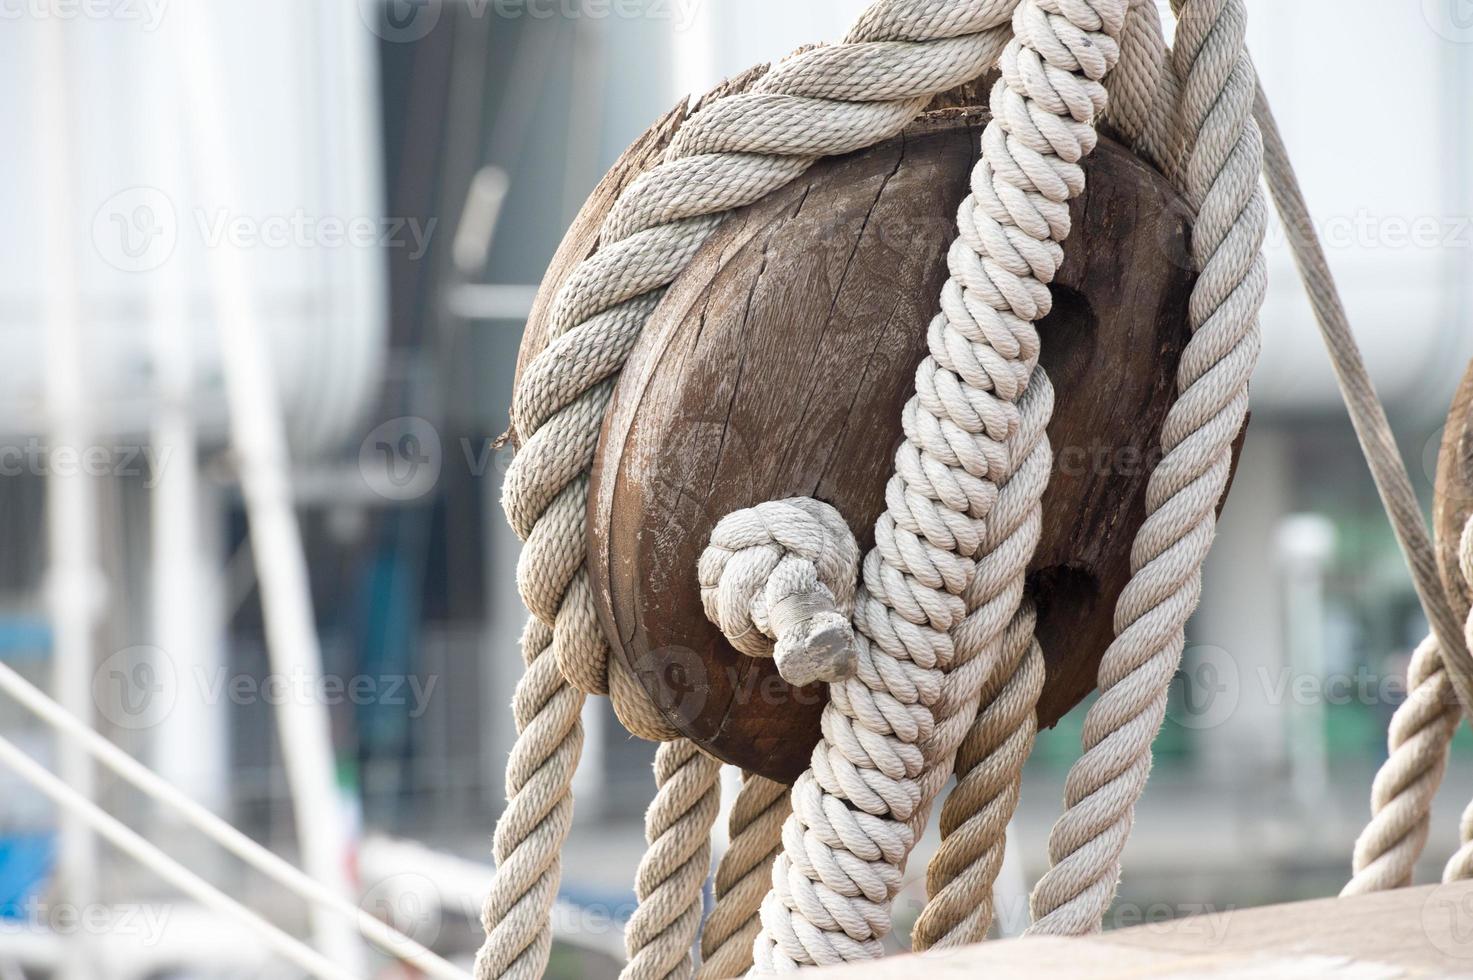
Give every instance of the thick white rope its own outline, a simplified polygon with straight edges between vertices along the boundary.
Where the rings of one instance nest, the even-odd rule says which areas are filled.
[[[621,980],[674,980],[691,976],[693,964],[691,956],[702,917],[704,884],[710,869],[711,852],[710,833],[720,806],[719,762],[706,755],[687,739],[680,739],[660,744],[654,766],[658,790],[646,818],[647,850],[640,863],[636,881],[637,906],[626,930],[625,941],[630,960],[621,973]]]
[[[1460,846],[1445,865],[1442,877],[1443,882],[1466,880],[1473,877],[1473,802],[1470,802],[1461,815],[1459,826]],[[1459,542],[1459,568],[1465,586],[1473,587],[1473,516],[1464,525]],[[1470,609],[1464,628],[1464,637],[1470,648],[1473,648],[1473,609]],[[1452,727],[1444,736],[1449,747],[1456,728],[1456,719]],[[1443,656],[1442,661],[1444,668],[1449,658]]]
[[[1036,732],[1036,705],[1044,684],[1044,655],[1033,635],[1035,614],[1031,604],[1025,601],[1002,636],[998,661],[981,692],[981,709],[956,754],[957,783],[943,805],[940,823],[942,842],[927,868],[927,903],[913,929],[912,946],[917,950],[954,947],[985,940],[994,917],[993,888],[1006,848],[1006,828],[1019,799],[1023,765],[1032,749]]]
[[[1132,546],[1132,576],[1116,606],[1117,637],[1101,660],[1100,696],[1085,718],[1084,752],[1066,778],[1066,810],[1049,835],[1051,867],[1032,892],[1033,934],[1074,935],[1097,931],[1118,885],[1120,859],[1151,764],[1151,745],[1163,719],[1169,683],[1180,662],[1185,622],[1200,597],[1201,568],[1215,531],[1215,510],[1230,473],[1232,444],[1247,415],[1248,381],[1259,351],[1258,314],[1267,284],[1261,248],[1267,213],[1261,188],[1262,144],[1252,116],[1254,77],[1242,44],[1247,19],[1242,0],[1191,0],[1182,11],[1172,55],[1182,86],[1180,129],[1192,136],[1185,181],[1188,198],[1198,211],[1192,237],[1193,256],[1200,273],[1188,308],[1192,332],[1178,372],[1179,394],[1161,433],[1165,456],[1149,478],[1146,518]]]
[[[835,507],[805,496],[778,501],[769,501],[725,515],[713,529],[697,568],[705,614],[738,650],[752,657],[773,657],[782,678],[796,687],[819,681],[834,682],[853,675],[857,663],[851,619],[860,553],[852,533]]]
[[[1357,839],[1353,857],[1353,875],[1340,894],[1361,894],[1411,885],[1415,865],[1424,848],[1429,830],[1432,803],[1444,776],[1450,744],[1463,714],[1436,637],[1430,635],[1415,651],[1408,667],[1408,696],[1396,710],[1388,728],[1388,755],[1375,777],[1372,790],[1372,819]],[[1460,821],[1460,846],[1444,867],[1443,881],[1463,880],[1473,875],[1473,804],[1469,804]],[[1459,567],[1465,583],[1473,583],[1473,520],[1467,521],[1459,538]],[[1473,644],[1473,612],[1463,628],[1467,641]]]
[[[192,799],[84,723],[4,663],[0,661],[0,688],[67,738],[76,742],[101,764],[156,801],[170,809],[216,843],[306,901],[325,907],[352,920],[365,937],[394,957],[440,980],[470,980],[466,973],[407,936],[336,894]]]
[[[793,790],[794,813],[784,828],[784,852],[773,867],[774,890],[764,901],[754,969],[774,972],[878,956],[906,858],[935,793],[950,773],[951,754],[973,720],[977,688],[969,692],[954,736],[936,752],[937,709],[955,653],[952,631],[967,615],[966,595],[989,545],[986,523],[1013,464],[1006,441],[1020,428],[1018,401],[1033,376],[1040,344],[1034,324],[1051,306],[1048,285],[1057,270],[1069,227],[1068,200],[1083,190],[1082,159],[1096,143],[1094,124],[1107,100],[1101,82],[1117,57],[1125,0],[1022,0],[1013,17],[1014,36],[1004,52],[971,194],[959,211],[960,236],[948,254],[951,274],[929,336],[930,355],[916,371],[917,392],[903,411],[906,439],[896,456],[896,473],[887,488],[887,512],[876,522],[876,547],[864,560],[864,587],[856,604],[860,668],[858,676],[834,687],[823,717],[824,737]],[[1029,543],[990,570],[1000,588],[998,632],[1010,621],[1021,597],[1021,575],[1033,547]]]
[[[1010,0],[880,0],[866,12],[841,45],[802,53],[774,67],[747,92],[705,104],[681,127],[663,162],[627,187],[605,221],[598,251],[572,272],[554,301],[549,347],[531,362],[514,398],[513,423],[521,446],[505,481],[505,505],[513,527],[526,543],[518,572],[519,589],[533,615],[522,641],[527,670],[514,704],[519,733],[508,767],[508,807],[496,829],[497,876],[482,913],[487,938],[477,958],[477,977],[538,977],[551,943],[548,917],[560,873],[559,854],[571,820],[570,782],[582,742],[578,719],[584,692],[611,693],[622,721],[636,733],[668,738],[671,732],[616,657],[611,663],[594,611],[584,560],[588,471],[612,385],[663,288],[677,276],[726,211],[757,199],[801,173],[817,156],[859,149],[899,132],[933,95],[974,78],[991,65],[1004,39]]]
[[[743,782],[734,802],[728,819],[729,843],[717,867],[713,882],[714,906],[703,928],[701,940],[702,963],[696,977],[700,980],[728,980],[744,975],[752,964],[753,941],[760,930],[759,907],[771,884],[771,867],[782,846],[782,827],[791,809],[788,786],[745,772]]]
[[[1043,653],[1032,640],[1033,612],[1025,602],[1007,628],[1000,657],[972,660],[973,637],[994,637],[998,624],[990,575],[979,574],[968,594],[969,616],[957,631],[959,664],[948,678],[948,690],[969,698],[977,683],[965,674],[987,669],[990,660],[997,661],[980,690],[972,723],[956,759],[957,786],[946,799],[941,818],[941,843],[927,871],[928,901],[912,932],[912,947],[920,950],[979,942],[987,936],[994,911],[991,893],[1006,845],[1006,829],[1017,803],[1022,771],[1036,731],[1036,704],[1043,687]],[[1121,57],[1105,81],[1108,97],[1106,119],[1138,154],[1174,175],[1180,171],[1164,148],[1169,106],[1175,105],[1176,89],[1166,83],[1165,46],[1155,0],[1131,0],[1121,36]],[[1009,535],[1022,520],[1021,507],[1031,500],[1035,540],[1041,515],[1037,489],[1026,489],[1016,477],[1004,484],[988,528]],[[1048,453],[1044,450],[1038,479],[1048,479]]]
[[[76,815],[96,832],[183,893],[213,911],[234,920],[253,932],[274,952],[309,974],[325,980],[360,980],[333,963],[308,945],[285,932],[183,866],[32,759],[7,739],[0,737],[0,761],[66,811]]]
[[[1429,828],[1431,804],[1444,775],[1450,739],[1461,714],[1438,649],[1436,637],[1428,636],[1415,649],[1408,668],[1408,695],[1395,711],[1388,727],[1388,758],[1377,773],[1372,786],[1372,818],[1355,843],[1353,855],[1353,876],[1340,892],[1342,896],[1363,894],[1411,885],[1415,864],[1425,845]]]

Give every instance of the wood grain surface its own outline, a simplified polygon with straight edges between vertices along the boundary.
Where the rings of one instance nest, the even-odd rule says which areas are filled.
[[[833,980],[1034,980],[1061,976],[1077,980],[1267,980],[1271,978],[1324,978],[1328,980],[1401,980],[1473,977],[1473,881],[1399,889],[1349,898],[1331,898],[1248,909],[1230,908],[1076,938],[1035,937],[991,942],[822,970]]]
[[[980,109],[953,108],[930,113],[898,138],[868,151],[820,163],[796,182],[730,217],[664,297],[625,369],[601,440],[590,507],[590,566],[607,635],[675,727],[720,758],[774,778],[791,779],[806,766],[827,694],[821,684],[795,690],[780,679],[772,663],[737,654],[702,613],[694,568],[712,527],[727,512],[765,500],[806,494],[836,505],[867,549],[901,433],[900,417],[946,272],[945,256],[986,117]],[[1057,459],[1046,498],[1044,536],[1029,570],[1049,669],[1040,720],[1050,726],[1094,687],[1098,659],[1113,636],[1113,602],[1129,576],[1129,542],[1144,516],[1144,493],[1186,332],[1186,308],[1193,279],[1187,258],[1188,210],[1161,177],[1120,146],[1105,139],[1088,163],[1087,191],[1071,208],[1075,224],[1054,289],[1055,309],[1041,324],[1045,365],[1059,394],[1050,434]]]

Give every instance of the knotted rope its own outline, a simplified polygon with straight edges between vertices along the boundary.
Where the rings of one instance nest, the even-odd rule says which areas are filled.
[[[831,506],[806,496],[770,501],[729,514],[718,522],[699,561],[698,574],[705,613],[739,651],[755,657],[774,657],[781,677],[795,687],[819,681],[835,682],[853,675],[856,664],[853,631],[849,619],[853,607],[860,550],[842,516]]]
[[[634,680],[609,653],[597,622],[584,557],[588,471],[614,382],[655,303],[728,211],[757,199],[801,173],[818,156],[856,150],[896,134],[932,96],[976,77],[992,64],[1005,38],[1010,0],[879,0],[861,18],[841,45],[804,52],[770,69],[749,91],[703,104],[683,123],[661,162],[626,188],[603,224],[598,251],[578,265],[559,288],[550,317],[550,342],[529,364],[514,397],[511,420],[520,447],[504,483],[504,506],[515,532],[525,542],[518,568],[518,589],[533,616],[523,634],[524,677],[513,702],[519,736],[508,763],[508,806],[498,824],[494,849],[498,871],[481,916],[488,936],[476,959],[479,978],[539,976],[552,940],[548,918],[560,875],[559,855],[572,819],[571,780],[581,748],[579,715],[585,693],[609,693],[626,728],[649,738],[674,737]]]
[[[907,855],[972,716],[938,717],[945,672],[957,665],[955,630],[968,615],[967,595],[981,563],[988,566],[997,633],[1012,619],[1021,598],[1022,574],[1036,538],[1016,549],[989,538],[987,522],[1015,466],[1007,441],[1020,430],[1020,398],[1048,386],[1035,369],[1040,342],[1033,324],[1051,308],[1049,290],[1069,228],[1068,200],[1083,191],[1082,159],[1096,144],[1094,125],[1107,99],[1101,81],[1117,59],[1125,0],[1022,0],[1013,17],[1014,36],[1004,51],[970,195],[958,211],[959,235],[947,256],[951,273],[928,338],[930,354],[916,371],[916,393],[902,412],[905,436],[875,531],[876,547],[865,558],[863,586],[856,607],[860,665],[859,676],[833,688],[823,716],[823,737],[793,791],[794,812],[784,829],[784,850],[773,867],[773,891],[763,904],[754,961],[757,971],[770,972],[878,956]],[[973,686],[949,705],[974,712],[983,669]],[[1035,401],[1045,422],[1051,395]]]
[[[511,803],[496,842],[503,869],[486,911],[488,924],[546,914],[557,862],[521,854],[528,841],[561,843],[571,806],[565,787],[577,755],[579,691],[609,692],[625,725],[652,738],[671,734],[598,636],[581,552],[587,472],[611,386],[650,309],[727,209],[752,201],[799,173],[817,155],[853,150],[897,131],[931,94],[981,73],[1012,26],[977,167],[948,260],[951,273],[904,418],[905,435],[853,613],[857,674],[834,686],[812,767],[796,784],[753,956],[762,972],[876,955],[905,857],[959,754],[959,786],[943,813],[944,841],[927,881],[934,900],[917,926],[917,946],[980,939],[991,919],[989,894],[1032,733],[1043,664],[1022,599],[1022,573],[1037,541],[1052,391],[1040,369],[1034,320],[1046,313],[1073,197],[1109,91],[1116,130],[1185,190],[1197,213],[1192,252],[1200,273],[1190,307],[1192,335],[1179,370],[1179,395],[1161,434],[1166,457],[1150,478],[1147,519],[1132,549],[1133,578],[1117,604],[1117,638],[1100,665],[1101,698],[1085,720],[1085,752],[1068,777],[1066,811],[1049,839],[1053,866],[1033,894],[1036,933],[1092,932],[1113,896],[1123,849],[1199,582],[1258,350],[1257,312],[1264,295],[1262,141],[1252,116],[1256,81],[1243,49],[1243,0],[1195,0],[1185,5],[1169,62],[1153,2],[1133,0],[1002,0],[961,4],[892,1],[868,10],[841,46],[809,50],[773,68],[748,91],[705,103],[677,131],[663,162],[629,185],[607,217],[598,251],[570,274],[553,305],[552,341],[528,368],[512,416],[523,445],[507,484],[507,514],[528,543],[518,580],[534,616],[524,649],[530,668],[516,705],[523,736],[508,772]],[[652,852],[668,855],[641,866],[641,910],[630,953],[648,975],[683,975],[699,899],[690,842],[710,828],[714,764],[679,741],[670,749],[650,818]],[[843,583],[821,577],[818,558],[765,529],[765,540],[728,546],[714,538],[700,574],[710,617],[741,647],[780,654],[820,600],[841,609]],[[1385,428],[1311,230],[1296,221],[1289,234],[1387,507],[1398,500],[1394,464],[1378,455]],[[753,877],[772,857],[781,793],[750,780],[738,802],[748,816],[705,945],[708,977],[746,965],[732,943],[750,933]],[[1419,659],[1422,682],[1441,676],[1460,689],[1471,662],[1418,574],[1418,586],[1453,673],[1436,672],[1437,649]],[[545,936],[488,937],[481,976],[520,972],[546,957]],[[1286,220],[1302,214],[1302,202],[1265,104],[1257,106],[1270,137],[1268,178]],[[1425,573],[1425,530],[1393,506],[1394,523],[1415,569]]]

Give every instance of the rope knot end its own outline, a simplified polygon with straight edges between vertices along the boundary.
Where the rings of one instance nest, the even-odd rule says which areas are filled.
[[[752,657],[773,657],[784,680],[793,685],[844,680],[857,670],[857,651],[849,615],[853,607],[860,558],[857,543],[841,515],[832,506],[805,496],[763,503],[733,512],[718,522],[699,561],[698,573],[706,615],[738,650]]]

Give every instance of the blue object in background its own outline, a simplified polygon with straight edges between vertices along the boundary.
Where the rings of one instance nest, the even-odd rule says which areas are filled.
[[[51,875],[55,859],[56,839],[53,832],[11,833],[0,835],[0,919],[18,920],[26,917],[28,900],[40,892]]]

